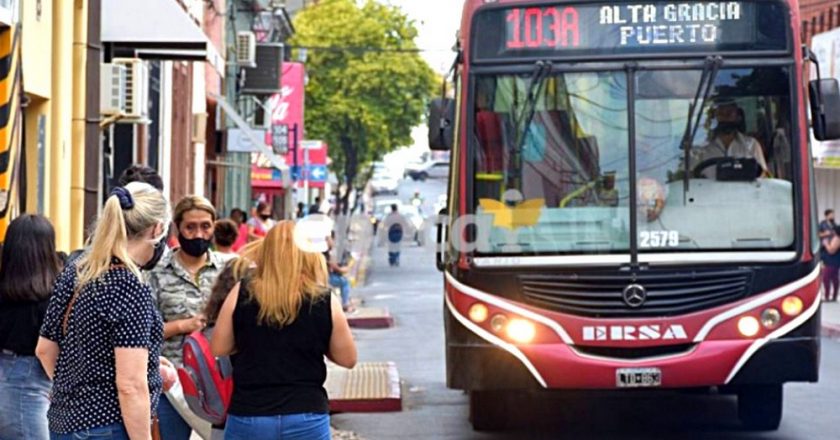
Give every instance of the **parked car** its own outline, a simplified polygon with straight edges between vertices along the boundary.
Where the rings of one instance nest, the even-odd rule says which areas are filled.
[[[373,177],[369,183],[371,191],[374,196],[382,194],[398,195],[399,181],[394,177],[384,173],[373,175]]]
[[[447,178],[449,173],[449,161],[430,161],[417,168],[406,168],[406,175],[414,180],[424,181],[428,178]]]

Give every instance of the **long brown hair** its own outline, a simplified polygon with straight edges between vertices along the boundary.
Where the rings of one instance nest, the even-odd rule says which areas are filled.
[[[2,247],[2,265],[0,265],[0,301],[42,301],[48,298],[52,293],[54,282],[63,267],[56,252],[54,228],[48,219],[40,215],[24,214],[10,222],[6,235],[6,240]]]
[[[261,323],[282,327],[293,323],[297,318],[302,304],[306,298],[313,302],[328,294],[325,284],[326,276],[326,267],[322,257],[316,254],[318,264],[297,246],[294,239],[295,222],[290,221],[282,221],[271,229],[263,240],[253,243],[243,251],[241,260],[251,261],[255,266],[253,279],[249,284],[249,293],[259,306],[258,318]]]

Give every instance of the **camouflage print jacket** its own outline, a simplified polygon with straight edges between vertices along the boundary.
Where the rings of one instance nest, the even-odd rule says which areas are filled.
[[[177,251],[166,253],[148,277],[148,281],[151,286],[156,303],[164,322],[168,322],[190,318],[202,312],[210,296],[212,287],[218,275],[224,267],[224,258],[212,251],[208,251],[209,257],[205,266],[199,270],[194,280],[176,257]],[[161,354],[177,365],[182,362],[182,346],[186,335],[176,335],[164,341]]]

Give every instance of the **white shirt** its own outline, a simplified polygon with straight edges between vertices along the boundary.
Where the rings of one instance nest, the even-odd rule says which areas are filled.
[[[709,159],[722,157],[743,158],[754,158],[763,171],[767,172],[768,168],[761,145],[756,139],[750,136],[737,132],[728,147],[725,146],[719,136],[717,136],[705,146],[696,150],[696,157],[694,161],[695,166]],[[703,171],[703,175],[708,178],[713,180],[716,176],[716,170],[714,166],[710,166]]]

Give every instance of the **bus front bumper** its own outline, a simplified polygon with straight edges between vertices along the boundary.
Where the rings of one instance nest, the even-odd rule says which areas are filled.
[[[750,344],[744,341],[707,341],[697,344],[685,353],[667,357],[636,360],[614,359],[586,355],[566,344],[549,344],[523,349],[528,359],[534,359],[531,366],[498,346],[477,340],[466,343],[451,343],[447,345],[447,378],[449,388],[468,390],[512,389],[618,389],[617,370],[629,368],[655,368],[661,371],[661,388],[672,389],[755,384],[775,384],[789,382],[817,382],[821,339],[813,333],[819,330],[819,313],[790,335],[765,343],[741,363]],[[450,325],[461,325],[455,322]]]
[[[448,277],[446,298],[447,376],[449,387],[467,390],[510,389],[618,389],[629,385],[618,376],[640,372],[656,371],[656,388],[673,389],[755,384],[774,384],[795,381],[816,382],[818,378],[820,343],[820,304],[817,277],[813,274],[796,283],[722,307],[687,316],[643,319],[596,319],[563,315],[498,298],[463,285]],[[783,301],[792,295],[802,299],[802,312],[771,329],[763,329],[751,338],[739,334],[739,320],[745,316],[756,316],[768,308],[780,308]],[[476,322],[470,317],[471,306],[478,303],[486,306],[488,316],[505,315],[510,319],[529,320],[537,330],[532,343],[515,343],[502,331],[494,331],[488,321]]]

